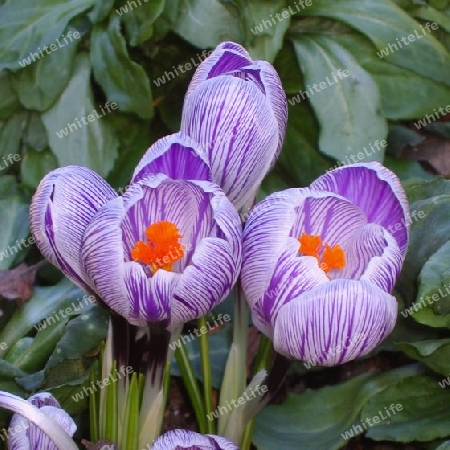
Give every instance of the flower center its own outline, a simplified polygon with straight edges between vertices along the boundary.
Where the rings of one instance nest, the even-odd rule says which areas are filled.
[[[326,243],[322,243],[321,237],[317,235],[311,235],[304,233],[298,238],[300,243],[299,252],[306,256],[313,256],[318,260],[320,268],[326,273],[336,269],[342,270],[346,267],[345,253],[341,246],[337,244],[331,247]]]
[[[145,233],[148,242],[140,241],[137,242],[131,252],[131,256],[133,260],[150,266],[154,275],[160,268],[169,271],[173,271],[173,264],[184,256],[184,247],[179,241],[182,237],[176,225],[168,221],[160,221],[150,225],[147,229]]]

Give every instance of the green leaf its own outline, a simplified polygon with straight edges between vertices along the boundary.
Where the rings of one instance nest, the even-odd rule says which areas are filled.
[[[296,94],[303,89],[304,84],[303,79],[303,75],[299,68],[296,56],[291,41],[287,41],[276,57],[274,64],[282,83],[284,91],[288,94]]]
[[[379,374],[366,374],[358,376],[344,383],[315,390],[308,390],[301,395],[289,394],[286,402],[278,406],[270,406],[266,408],[257,416],[254,442],[259,450],[279,450],[281,442],[283,450],[297,450],[300,444],[302,448],[310,450],[334,450],[343,447],[346,442],[344,435],[348,438],[347,431],[352,430],[352,426],[359,418],[360,412],[370,398],[388,388],[399,380],[416,374],[421,369],[411,366]]]
[[[68,29],[66,40],[60,35],[59,44],[52,43],[50,48],[49,55],[42,50],[42,57],[34,62],[31,57],[23,69],[12,75],[12,84],[21,102],[26,109],[41,111],[46,111],[58,98],[66,87],[71,77],[75,55],[80,41],[80,33],[72,28]],[[78,39],[73,39],[71,41],[69,36],[74,36],[68,32],[77,33]],[[59,76],[54,76],[56,72]]]
[[[4,70],[0,72],[0,119],[6,119],[8,118],[17,112],[22,108],[16,93],[15,92],[12,87],[11,78],[11,74]]]
[[[41,114],[30,112],[28,116],[28,121],[23,138],[23,143],[27,145],[37,151],[41,151],[48,147],[48,141],[44,125],[41,118]]]
[[[184,1],[179,4],[178,0],[168,0],[166,4],[166,9],[176,11],[178,11],[173,27],[173,31],[198,48],[213,48],[223,41],[243,42],[243,38],[239,20],[236,11],[234,15],[220,0],[194,0]]]
[[[209,352],[211,364],[212,378],[212,383],[215,388],[220,388],[225,366],[229,352],[231,343],[231,327],[226,325],[218,332],[209,335]],[[195,332],[191,332],[190,334],[180,337],[180,343],[184,341],[186,345],[186,349],[189,355],[189,358],[194,368],[197,379],[201,380],[202,378],[199,343]],[[174,358],[172,365],[171,374],[174,376],[181,376],[179,369]]]
[[[94,8],[92,10],[88,15],[92,23],[96,23],[100,22],[106,18],[109,14],[111,10],[114,5],[114,0],[95,0]]]
[[[131,60],[127,52],[125,40],[121,34],[119,17],[112,17],[108,25],[98,24],[94,27],[91,38],[91,62],[96,79],[106,93],[108,100],[119,105],[120,110],[134,113],[143,118],[151,118],[153,114],[152,97],[149,80],[143,68]]]
[[[409,160],[402,158],[394,158],[387,155],[383,163],[386,167],[393,171],[399,178],[401,180],[417,179],[419,178],[427,180],[432,178],[433,176],[422,168],[422,166],[416,161]]]
[[[117,157],[118,142],[114,132],[102,118],[108,112],[103,107],[94,109],[93,99],[90,82],[90,70],[89,59],[86,54],[78,54],[76,60],[73,75],[68,85],[52,108],[44,113],[42,117],[48,136],[51,149],[56,156],[60,166],[73,165],[87,166],[104,177],[110,172]],[[82,123],[83,117],[86,124]]]
[[[10,155],[17,155],[19,152],[21,139],[27,122],[27,115],[23,112],[14,115],[4,121],[0,121],[0,140],[1,144],[0,151],[0,157],[6,158]],[[14,161],[9,160],[5,163],[4,159],[0,161],[2,171],[3,170]]]
[[[315,0],[311,6],[305,9],[303,14],[308,15],[326,17],[339,20],[356,29],[367,36],[375,45],[379,51],[387,48],[388,44],[397,44],[397,51],[389,52],[386,60],[404,68],[409,69],[425,78],[429,78],[450,86],[450,56],[442,45],[428,32],[423,33],[422,26],[390,0],[379,0],[375,2],[371,0],[339,0],[331,3],[327,0]],[[410,35],[416,35],[416,40],[410,45],[404,45],[400,48],[396,39],[406,38]]]
[[[305,77],[306,93],[299,93],[296,99],[297,103],[308,97],[315,111],[321,126],[321,133],[319,144],[321,151],[334,158],[346,162],[351,162],[348,158],[362,155],[363,159],[367,161],[374,160],[383,161],[383,151],[371,152],[369,145],[386,138],[387,132],[387,124],[381,113],[379,93],[377,86],[371,77],[354,59],[345,49],[330,39],[318,36],[305,36],[293,39],[296,54]]]
[[[422,441],[429,441],[450,436],[450,423],[448,419],[450,412],[450,390],[442,389],[436,380],[430,377],[420,375],[400,380],[370,400],[363,410],[361,416],[362,420],[371,419],[379,415],[379,411],[385,412],[385,408],[392,404],[402,405],[402,410],[391,415],[388,420],[384,420],[368,428],[367,436],[375,440],[390,440],[398,442]]]
[[[35,325],[37,330],[44,328],[51,322],[58,322],[60,316],[55,315],[57,311],[74,305],[77,306],[80,300],[74,301],[83,297],[80,289],[67,280],[65,280],[52,287],[35,287],[33,296],[21,309],[16,311],[10,320],[0,333],[0,342],[6,342],[8,350],[20,339],[31,331]],[[0,358],[4,356],[6,352],[0,348]],[[42,321],[48,318],[45,323],[39,324]],[[22,222],[27,222],[27,220],[22,220]]]
[[[134,1],[123,0],[118,6],[116,10],[117,14],[122,17],[127,35],[128,40],[132,46],[140,45],[151,37],[153,33],[153,24],[155,21],[163,12],[166,0],[132,0]],[[135,3],[137,6],[133,7]]]
[[[290,24],[291,15],[287,9],[286,0],[249,0],[251,1],[240,2],[240,15],[242,18],[242,30],[246,33],[245,40],[245,47],[254,59],[260,59],[273,62],[279,50],[282,48],[284,36]],[[282,16],[283,12],[287,17]]]
[[[39,152],[32,149],[28,149],[23,158],[21,164],[21,179],[24,184],[32,189],[36,189],[43,177],[51,171],[57,168],[58,166],[56,158],[50,150],[40,151]]]
[[[450,339],[442,339],[428,340],[419,342],[407,343],[401,342],[397,344],[403,352],[405,352],[409,357],[425,364],[434,371],[446,376],[450,373]]]
[[[92,7],[95,0],[37,0],[30,4],[29,0],[11,0],[0,7],[0,41],[2,45],[0,51],[0,69],[5,68],[21,69],[19,61],[31,57],[31,53],[44,49],[45,45],[55,44],[62,35],[67,25],[72,18]]]

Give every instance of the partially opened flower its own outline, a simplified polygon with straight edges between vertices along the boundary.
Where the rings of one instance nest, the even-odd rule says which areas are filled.
[[[169,431],[156,440],[152,447],[152,450],[221,450],[238,450],[238,448],[235,444],[228,440],[219,436],[213,435],[203,435],[187,430],[177,429]]]
[[[286,98],[279,78],[274,68],[266,61],[252,61],[245,49],[239,45],[231,42],[226,42],[219,45],[211,55],[198,67],[187,92],[183,111],[181,129],[206,149],[215,182],[221,186],[238,210],[252,200],[263,178],[275,161],[280,151],[284,137],[287,118],[287,107]]]
[[[69,450],[76,450],[77,447],[71,438],[76,431],[77,427],[73,420],[60,406],[56,399],[50,393],[40,393],[32,396],[26,401],[14,395],[4,392],[0,392],[0,407],[6,408],[15,412],[11,420],[7,433],[9,450],[41,449],[50,450],[58,450],[62,448]]]
[[[123,197],[118,197],[105,181],[87,168],[67,167],[52,172],[43,179],[33,199],[31,211],[31,227],[33,234],[44,236],[36,242],[43,255],[57,266],[77,284],[94,292],[110,307],[134,325],[144,325],[148,322],[159,322],[171,328],[206,314],[229,293],[239,274],[241,262],[241,225],[237,212],[220,188],[207,181],[173,180],[164,175],[148,176],[130,186]],[[54,232],[45,234],[46,225],[51,225]]]
[[[251,211],[244,232],[244,246],[242,276],[244,290],[252,310],[255,324],[269,337],[274,340],[275,349],[282,354],[298,359],[324,365],[335,365],[351,360],[372,350],[392,331],[396,321],[397,305],[395,298],[390,294],[399,275],[408,244],[409,209],[405,194],[396,176],[377,162],[338,168],[317,179],[309,188],[286,190],[269,196]]]

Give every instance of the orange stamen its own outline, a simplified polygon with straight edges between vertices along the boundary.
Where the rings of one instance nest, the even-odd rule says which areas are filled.
[[[155,274],[160,268],[169,271],[173,271],[173,264],[184,256],[184,247],[179,241],[182,237],[177,226],[168,221],[161,221],[150,225],[145,232],[148,242],[138,241],[130,253],[133,260],[151,266],[152,274]]]
[[[322,247],[322,240],[320,236],[316,235],[310,235],[303,233],[298,239],[300,243],[299,253],[301,253],[306,256],[313,256],[318,260],[320,268],[326,273],[336,269],[343,270],[346,265],[345,253],[341,246],[336,244],[331,248],[326,242]]]
[[[319,254],[320,248],[322,241],[321,237],[317,235],[310,235],[303,233],[298,239],[300,243],[300,248],[299,252],[303,253],[306,256],[313,256],[319,259]]]
[[[325,248],[322,257],[322,261],[320,266],[325,273],[327,273],[332,270],[337,269],[341,270],[345,268],[346,265],[345,254],[343,250],[340,246],[336,244],[332,248],[327,244],[325,244]]]

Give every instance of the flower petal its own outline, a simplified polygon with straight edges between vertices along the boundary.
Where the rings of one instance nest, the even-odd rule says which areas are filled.
[[[152,450],[173,450],[175,449],[180,450],[184,449],[189,450],[197,449],[208,450],[238,450],[238,447],[224,438],[213,435],[202,435],[189,430],[175,429],[167,432],[156,440],[152,447]]]
[[[206,152],[201,148],[200,144],[195,141],[185,134],[181,132],[164,137],[153,144],[146,152],[134,171],[132,181],[134,183],[139,181],[151,174],[162,173],[173,179],[200,180],[205,180],[212,181],[212,175],[207,160]]]
[[[98,210],[108,201],[118,196],[113,189],[97,174],[88,168],[73,166],[68,166],[51,171],[41,182],[33,198],[30,210],[30,226],[37,245],[44,257],[61,270],[69,279],[82,288],[92,293],[92,285],[81,263],[80,256],[83,236],[86,228]]]
[[[215,182],[225,191],[235,207],[239,209],[253,198],[262,180],[268,171],[278,148],[278,123],[269,101],[255,84],[237,78],[223,75],[201,83],[187,98],[183,110],[181,129],[206,148]]]
[[[341,271],[337,271],[336,277],[358,280],[360,279],[371,282],[387,292],[391,292],[400,273],[402,266],[402,255],[396,241],[382,226],[375,224],[368,224],[357,231],[353,237],[344,247],[346,258],[346,267]]]
[[[305,293],[280,309],[274,332],[274,349],[287,356],[314,364],[329,366],[341,364],[366,354],[375,348],[394,329],[397,313],[397,304],[396,299],[369,282],[338,279],[325,284]]]
[[[71,438],[76,429],[76,425],[68,420],[64,420],[64,424],[70,424],[66,430],[50,416],[35,406],[15,395],[6,392],[0,391],[0,407],[13,411],[17,415],[24,417],[24,422],[21,422],[21,426],[25,428],[25,422],[32,423],[35,427],[36,426],[51,439],[56,449],[77,450],[78,448],[75,443]],[[21,434],[22,438],[16,442],[13,441],[9,443],[11,449],[20,449],[23,444],[23,435]],[[47,448],[51,449],[51,447],[39,447],[39,440],[36,445],[31,448]],[[62,410],[58,410],[61,415],[68,415]],[[48,405],[43,408],[53,408]]]
[[[228,295],[236,281],[240,270],[240,255],[233,251],[229,243],[219,238],[205,238],[198,244],[193,255],[191,264],[189,264],[182,275],[174,294],[174,300],[172,306],[172,314],[171,329],[174,329],[181,324],[203,316],[214,308]]]
[[[125,210],[122,197],[118,197],[102,207],[87,228],[82,249],[82,259],[86,270],[96,287],[98,293],[102,299],[109,307],[135,325],[146,325],[145,321],[133,313],[125,281],[125,257],[122,243],[122,231],[121,224],[125,215]]]
[[[256,303],[253,309],[253,320],[258,329],[272,339],[273,337],[273,327],[277,319],[278,313],[281,307],[298,297],[304,292],[329,281],[327,275],[321,270],[317,259],[309,256],[303,257],[298,257],[298,252],[299,244],[297,239],[290,238],[285,248],[277,262],[274,272],[267,287],[262,300]]]
[[[403,256],[406,254],[410,222],[409,215],[409,205],[404,190],[395,174],[377,162],[353,164],[335,169],[322,176],[311,184],[311,189],[334,192],[346,198],[357,205],[366,213],[368,222],[376,223],[386,228],[396,239]]]
[[[299,201],[298,189],[289,189],[269,195],[252,209],[246,221],[243,236],[243,260],[241,277],[246,298],[251,308],[260,300],[266,290],[279,259],[290,237],[291,230],[297,218],[296,207],[301,199]]]

